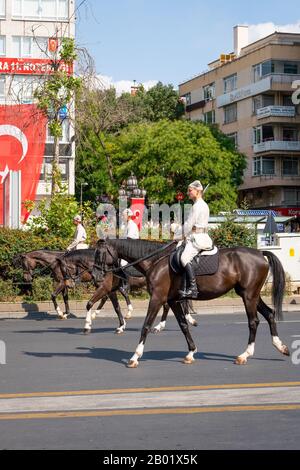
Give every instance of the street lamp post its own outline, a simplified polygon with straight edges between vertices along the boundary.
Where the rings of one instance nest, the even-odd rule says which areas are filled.
[[[142,224],[143,211],[146,193],[146,190],[139,188],[136,176],[132,172],[131,175],[127,180],[125,184],[120,188],[119,193],[119,197],[123,198],[128,197],[130,201],[130,205],[136,217],[136,222],[140,231]]]
[[[83,186],[88,186],[88,183],[84,182],[81,182],[80,185],[80,206],[81,218],[83,218]]]

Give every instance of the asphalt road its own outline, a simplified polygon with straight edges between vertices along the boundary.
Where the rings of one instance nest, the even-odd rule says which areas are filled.
[[[223,314],[210,316],[198,315],[199,326],[191,330],[198,349],[195,363],[191,366],[181,363],[187,351],[184,338],[173,318],[168,322],[166,330],[159,335],[149,335],[144,355],[137,369],[126,369],[126,362],[132,355],[138,343],[142,318],[130,320],[125,335],[114,335],[116,324],[115,318],[100,318],[95,321],[93,333],[87,337],[82,334],[83,320],[73,319],[64,322],[53,318],[37,316],[35,320],[0,320],[0,339],[6,344],[6,364],[0,366],[0,449],[145,449],[149,450],[218,449],[300,449],[300,365],[294,364],[290,358],[283,356],[272,346],[268,326],[262,321],[258,330],[255,355],[246,366],[234,365],[234,358],[245,350],[248,337],[247,316]],[[300,340],[300,314],[291,312],[279,326],[279,336],[290,348],[295,362],[300,362],[295,342]]]

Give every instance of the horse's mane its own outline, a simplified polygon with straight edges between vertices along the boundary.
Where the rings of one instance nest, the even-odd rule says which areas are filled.
[[[161,248],[165,247],[171,242],[164,242],[144,240],[136,239],[138,240],[126,239],[110,239],[106,242],[114,247],[119,251],[127,254],[130,258],[135,259],[139,259],[144,257],[153,253]],[[151,260],[157,259],[166,253],[163,251],[152,257]]]

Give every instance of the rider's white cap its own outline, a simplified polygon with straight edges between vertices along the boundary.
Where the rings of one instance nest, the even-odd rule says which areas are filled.
[[[128,208],[124,210],[123,213],[123,214],[128,216],[132,216],[134,215],[132,210],[129,208]]]
[[[81,216],[79,215],[75,215],[73,219],[75,221],[81,222],[82,220]]]
[[[199,190],[203,190],[203,187],[200,181],[201,180],[197,180],[193,182],[187,187]]]

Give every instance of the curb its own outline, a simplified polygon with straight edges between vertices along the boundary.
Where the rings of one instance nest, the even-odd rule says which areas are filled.
[[[30,303],[20,302],[16,303],[2,302],[0,305],[0,319],[36,319],[46,315],[52,318],[57,317],[57,313],[54,309],[52,302],[44,302]],[[197,313],[202,314],[234,314],[245,313],[244,306],[242,300],[238,298],[222,298],[209,301],[204,301],[194,302],[194,307]],[[284,298],[283,309],[284,312],[300,312],[300,296],[295,296]],[[79,318],[85,318],[86,314],[86,301],[69,301],[70,309],[74,317]],[[132,300],[134,310],[133,317],[145,317],[149,300]],[[113,309],[111,303],[107,302],[98,316],[105,317],[117,317]],[[121,311],[126,312],[127,310],[125,301],[120,301]],[[271,298],[263,298],[267,305],[272,305]],[[62,301],[59,304],[62,309]]]

